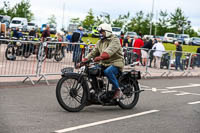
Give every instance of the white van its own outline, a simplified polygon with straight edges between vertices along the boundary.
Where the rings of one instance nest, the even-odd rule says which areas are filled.
[[[27,28],[28,22],[26,18],[16,17],[14,17],[11,22],[10,24],[10,28],[13,29],[17,27],[20,29],[22,29],[22,31],[27,31]]]
[[[122,32],[120,27],[112,27],[112,30],[113,34],[117,36],[118,37],[120,37],[121,33]]]
[[[29,31],[33,29],[35,29],[36,31],[37,25],[33,22],[28,22],[27,30]]]
[[[171,43],[173,43],[176,37],[176,34],[174,33],[165,33],[164,38],[164,42]]]

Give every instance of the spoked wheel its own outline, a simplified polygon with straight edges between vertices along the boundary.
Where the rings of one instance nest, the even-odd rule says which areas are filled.
[[[13,46],[9,46],[6,48],[5,55],[6,59],[9,60],[16,60],[15,51],[14,47]]]
[[[124,94],[122,99],[119,102],[119,106],[123,109],[132,109],[137,103],[139,99],[139,95],[140,91],[139,86],[137,81],[134,81],[130,79],[125,79],[127,78],[123,79],[119,82],[119,83],[121,90],[122,88],[123,94]]]
[[[58,62],[62,60],[64,56],[61,50],[57,50],[55,53],[54,59]]]
[[[86,82],[82,80],[83,81],[78,81],[79,79],[79,75],[72,74],[68,74],[67,76],[61,78],[58,83],[56,89],[56,96],[58,101],[62,108],[66,110],[66,111],[73,112],[77,112],[83,109],[86,105],[87,95],[87,91]]]
[[[43,62],[47,57],[45,47],[44,49],[40,48],[43,46],[39,46],[39,49],[36,57],[38,61],[39,60],[41,62]]]

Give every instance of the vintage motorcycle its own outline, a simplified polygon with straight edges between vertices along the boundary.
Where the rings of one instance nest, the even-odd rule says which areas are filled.
[[[57,42],[56,40],[52,40],[51,44],[49,41],[48,43],[46,42],[40,44],[39,48],[41,52],[37,55],[37,58],[38,60],[43,62],[46,58],[48,59],[52,59],[54,56],[54,59],[58,62],[62,60],[65,56],[64,49],[65,51],[65,45],[60,43],[56,43]],[[53,43],[54,41],[55,43]]]
[[[98,64],[96,64],[91,60],[86,62],[80,62],[83,66],[80,68],[78,73],[73,72],[73,68],[71,67],[65,68],[61,70],[62,74],[62,78],[58,81],[56,89],[56,95],[58,102],[63,109],[70,112],[76,112],[80,111],[86,106],[92,105],[115,106],[117,105],[123,109],[132,109],[137,103],[139,99],[139,94],[144,90],[140,90],[140,86],[138,82],[139,79],[141,79],[140,71],[132,70],[123,72],[117,75],[117,78],[119,82],[120,87],[123,93],[123,97],[120,99],[113,99],[114,93],[112,89],[111,85],[106,77],[104,75],[102,70],[106,69]]]
[[[34,50],[34,45],[33,43],[23,42],[24,41],[28,41],[28,39],[24,37],[23,39],[19,41],[17,38],[12,38],[13,41],[9,42],[6,49],[5,54],[5,56],[7,60],[16,60],[16,56],[24,56],[22,57],[26,58],[30,57],[31,53],[32,55]]]

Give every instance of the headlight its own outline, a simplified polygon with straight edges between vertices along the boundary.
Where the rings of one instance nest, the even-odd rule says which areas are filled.
[[[20,42],[16,42],[16,45],[20,47],[22,44]]]

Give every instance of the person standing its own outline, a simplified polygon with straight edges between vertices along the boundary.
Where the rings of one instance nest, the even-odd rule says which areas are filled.
[[[81,47],[80,49],[80,44],[72,44],[73,46],[72,45],[73,49],[73,59],[72,59],[74,63],[75,67],[77,63],[81,61],[82,51]],[[79,27],[75,32],[73,32],[71,40],[72,43],[82,43],[83,29],[83,27]]]
[[[182,47],[179,43],[178,41],[175,41],[176,50],[175,55],[175,68],[177,71],[179,66],[182,71],[183,69],[183,67],[181,61],[180,62],[182,55]]]
[[[141,47],[145,49],[141,50],[142,56],[142,63],[144,66],[147,65],[148,52],[150,48],[151,49],[153,47],[152,40],[148,38],[147,37],[143,47]]]
[[[196,54],[197,52],[197,67],[200,67],[200,47],[198,48]]]
[[[138,56],[138,59],[137,57],[136,61],[140,61],[141,55],[141,50],[138,48],[141,48],[144,44],[143,40],[141,39],[142,35],[139,36],[141,37],[135,36],[134,38],[135,42],[134,40],[133,46],[134,50],[133,48],[133,52],[136,52]]]
[[[132,40],[128,34],[124,40],[123,47],[127,47],[125,48],[129,47],[132,47]]]
[[[42,42],[46,41],[47,38],[50,37],[50,28],[48,24],[46,27],[46,28],[42,33],[41,40]]]
[[[125,34],[121,33],[120,40],[121,47],[123,47],[124,41],[124,35]]]
[[[154,67],[158,69],[160,68],[160,64],[162,55],[165,50],[165,48],[162,43],[160,39],[157,39],[158,42],[153,45],[152,49],[156,51],[153,53],[154,59]]]

